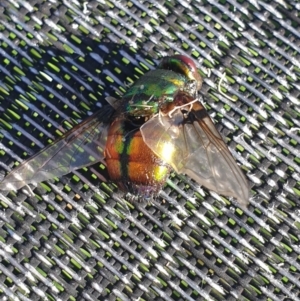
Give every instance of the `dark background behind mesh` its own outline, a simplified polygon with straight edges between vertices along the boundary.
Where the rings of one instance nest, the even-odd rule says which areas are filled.
[[[227,200],[205,189],[200,189],[187,178],[173,174],[160,197],[151,204],[127,204],[130,211],[111,194],[117,189],[112,184],[102,183],[106,172],[100,164],[43,184],[34,189],[35,197],[28,195],[26,188],[16,192],[0,192],[0,300],[280,300],[300,300],[299,261],[300,129],[299,107],[300,33],[299,2],[282,0],[270,1],[100,1],[15,1],[0,1],[0,179],[18,162],[27,158],[105,104],[105,96],[119,97],[128,85],[150,69],[154,69],[162,56],[180,53],[190,56],[196,61],[205,82],[201,91],[207,109],[236,159],[243,167],[252,189],[249,208],[243,211]],[[218,85],[224,71],[227,79],[222,83],[222,91],[237,101],[233,102],[220,93]]]

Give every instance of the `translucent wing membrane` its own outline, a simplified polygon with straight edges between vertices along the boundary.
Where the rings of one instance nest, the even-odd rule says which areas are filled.
[[[91,116],[68,132],[32,157],[25,161],[11,172],[0,184],[0,190],[17,190],[29,183],[38,183],[54,177],[59,177],[79,168],[93,164],[104,158],[104,150],[107,134],[108,122],[114,111],[109,105]]]
[[[193,108],[189,114],[184,113],[179,109],[174,112],[171,116],[167,115],[166,116],[158,115],[152,118],[141,127],[141,131],[144,141],[153,152],[173,167],[176,172],[186,174],[205,187],[222,195],[236,197],[242,206],[247,206],[249,197],[249,189],[247,181],[244,175],[236,163],[223,140],[202,105],[199,102],[193,105]]]

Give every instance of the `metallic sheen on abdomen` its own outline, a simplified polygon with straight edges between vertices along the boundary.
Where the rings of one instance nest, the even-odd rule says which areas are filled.
[[[148,197],[153,194],[155,194],[162,188],[171,168],[153,153],[144,142],[139,129],[131,125],[130,122],[117,118],[111,125],[109,129],[108,134],[105,152],[105,158],[107,165],[109,175],[111,180],[117,183],[120,188],[136,195],[139,197]]]

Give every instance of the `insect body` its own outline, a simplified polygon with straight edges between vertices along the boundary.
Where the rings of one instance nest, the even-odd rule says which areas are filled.
[[[152,195],[156,195],[165,183],[171,169],[162,157],[162,153],[155,154],[147,145],[140,130],[141,125],[165,108],[173,103],[175,98],[181,93],[186,93],[195,97],[198,90],[202,83],[202,81],[194,64],[190,59],[183,56],[175,56],[166,58],[162,61],[158,69],[151,71],[146,74],[131,87],[124,96],[117,111],[116,116],[109,129],[105,152],[105,158],[109,174],[112,181],[116,182],[121,189],[129,192],[139,198],[151,198]],[[168,143],[162,143],[161,147],[165,155],[170,148]]]
[[[36,183],[57,176],[66,174],[73,170],[104,160],[111,179],[124,191],[132,193],[136,198],[147,198],[157,194],[164,184],[172,168],[179,173],[184,173],[188,175],[200,184],[223,195],[236,197],[243,207],[248,203],[249,191],[246,179],[234,160],[216,128],[198,98],[198,91],[201,87],[202,80],[193,61],[186,56],[177,55],[164,58],[156,70],[150,71],[140,78],[127,92],[120,101],[109,99],[109,103],[114,107],[107,106],[78,125],[59,139],[23,163],[9,174],[0,184],[0,190],[16,190],[29,183]]]
[[[123,191],[127,191],[138,198],[143,198],[148,199],[153,195],[157,194],[164,184],[170,172],[170,166],[162,160],[154,153],[150,149],[145,143],[138,126],[132,125],[129,120],[117,119],[110,125],[105,151],[105,159],[110,177],[110,179],[118,185]]]

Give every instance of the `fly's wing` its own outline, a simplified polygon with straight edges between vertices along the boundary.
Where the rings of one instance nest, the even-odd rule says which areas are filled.
[[[82,122],[66,133],[60,138],[52,143],[24,162],[5,177],[5,178],[0,184],[0,190],[17,190],[30,183],[38,183],[54,177],[59,177],[79,168],[93,164],[104,158],[104,151],[107,135],[108,123],[115,110],[108,105]]]
[[[198,102],[193,105],[191,112],[186,115],[179,109],[174,112],[171,117],[158,115],[149,120],[141,127],[141,131],[144,141],[151,150],[163,160],[172,166],[176,172],[186,174],[203,186],[222,195],[235,197],[244,208],[248,204],[249,194],[249,189],[247,181],[241,170],[238,166],[203,106]]]

